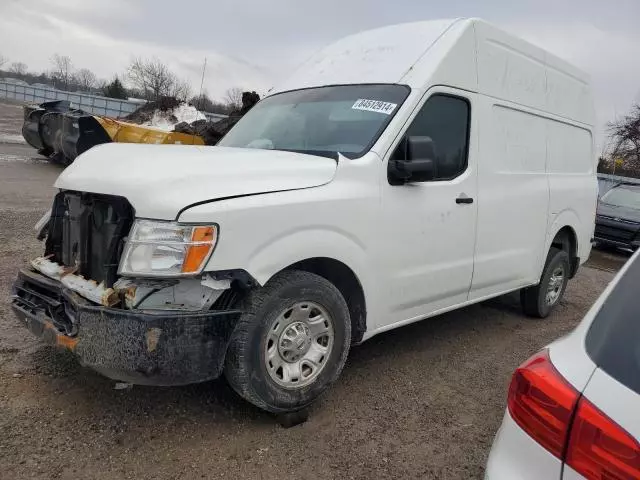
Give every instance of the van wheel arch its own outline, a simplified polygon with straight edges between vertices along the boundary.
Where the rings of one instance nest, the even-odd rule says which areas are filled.
[[[337,260],[326,257],[316,257],[300,261],[285,268],[283,271],[290,270],[304,271],[318,275],[324,278],[333,284],[340,292],[344,298],[347,304],[350,316],[351,324],[351,344],[360,344],[367,329],[366,318],[366,307],[364,291],[358,278],[351,268],[345,264]]]
[[[577,255],[578,250],[577,237],[574,229],[570,226],[566,225],[557,232],[551,243],[550,249],[555,248],[566,252],[569,257],[570,269],[569,278],[573,278],[576,274],[580,263],[580,259]]]
[[[355,345],[361,343],[367,328],[367,314],[364,290],[355,272],[348,266],[342,262],[328,257],[315,257],[299,261],[284,268],[272,275],[270,279],[283,272],[292,270],[313,273],[324,278],[335,286],[343,297],[348,307],[351,324],[351,344]],[[241,272],[250,280],[241,282],[236,279],[231,283],[232,287],[224,292],[213,305],[213,309],[220,310],[235,308],[240,306],[252,288],[260,288],[260,284],[247,273],[243,271]]]

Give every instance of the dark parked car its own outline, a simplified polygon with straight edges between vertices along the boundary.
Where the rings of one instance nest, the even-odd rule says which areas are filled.
[[[596,217],[595,236],[596,242],[636,250],[640,245],[640,185],[630,184],[620,184],[610,190],[599,199]]]

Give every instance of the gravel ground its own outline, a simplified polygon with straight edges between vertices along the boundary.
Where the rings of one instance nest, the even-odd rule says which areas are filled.
[[[594,251],[588,267],[582,269],[570,284],[563,301],[547,321],[536,321],[521,315],[517,296],[510,295],[380,335],[353,349],[340,381],[313,406],[308,423],[289,429],[280,428],[272,417],[239,400],[223,380],[181,388],[134,387],[128,390],[114,390],[114,383],[78,365],[72,356],[41,344],[19,325],[9,310],[9,289],[17,269],[43,250],[31,228],[50,204],[54,191],[51,186],[61,169],[42,160],[27,146],[2,141],[2,135],[18,135],[22,116],[18,106],[0,104],[0,466],[0,479],[230,478],[436,478],[440,479],[481,478],[490,446],[504,411],[506,390],[512,369],[547,343],[573,328],[627,257],[622,253]]]

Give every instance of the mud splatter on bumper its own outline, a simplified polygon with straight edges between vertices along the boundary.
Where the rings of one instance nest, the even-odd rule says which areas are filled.
[[[136,384],[157,385],[179,385],[199,382],[217,378],[222,372],[228,341],[241,312],[236,310],[191,312],[169,310],[157,311],[135,311],[103,307],[92,304],[58,282],[33,271],[21,270],[14,284],[12,299],[12,307],[16,315],[30,331],[47,342],[70,350],[76,354],[81,363],[112,379]]]

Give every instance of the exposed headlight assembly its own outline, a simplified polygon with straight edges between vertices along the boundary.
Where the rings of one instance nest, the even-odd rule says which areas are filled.
[[[136,220],[133,225],[121,258],[118,274],[126,276],[170,277],[192,276],[200,273],[210,257],[215,247],[218,237],[218,225],[197,225],[147,220]]]

